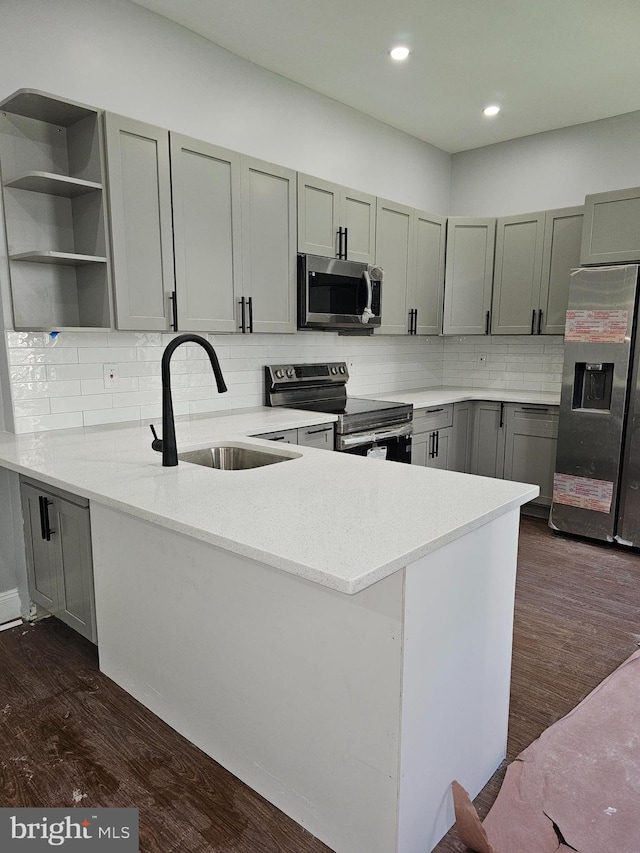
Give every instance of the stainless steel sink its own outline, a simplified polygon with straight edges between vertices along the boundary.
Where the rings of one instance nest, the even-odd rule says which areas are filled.
[[[189,463],[222,470],[243,470],[252,469],[298,458],[302,455],[294,452],[281,453],[241,444],[222,444],[206,448],[178,453],[178,460]]]

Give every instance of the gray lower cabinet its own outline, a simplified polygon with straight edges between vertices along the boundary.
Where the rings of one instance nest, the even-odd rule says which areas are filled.
[[[97,643],[93,580],[89,506],[86,500],[48,486],[41,486],[36,482],[21,478],[21,491],[27,563],[31,597],[33,601],[77,631],[93,643]]]
[[[472,434],[469,473],[489,477],[503,477],[504,463],[504,412],[505,404],[498,402],[487,402],[481,401],[473,404],[473,429]]]
[[[452,470],[453,464],[453,438],[454,408],[452,403],[446,405],[414,410],[413,423],[412,452],[412,464],[428,467]]]
[[[585,199],[584,224],[581,247],[580,261],[582,265],[633,262],[640,260],[640,187],[637,187],[587,195]]]
[[[121,116],[105,113],[106,159],[107,163],[116,327],[125,330],[148,330],[167,331],[171,320],[170,298],[174,293],[174,267],[168,131]]]
[[[549,508],[552,501],[558,426],[558,407],[531,406],[506,404],[504,418],[505,429],[503,478],[511,480],[536,484],[540,487],[540,495],[533,503]]]
[[[469,471],[471,452],[471,443],[473,431],[473,402],[458,402],[453,405],[453,429],[451,455],[449,470],[453,470],[464,473]]]
[[[443,335],[478,335],[489,334],[493,279],[493,272],[496,226],[496,218],[474,218],[450,217],[447,223],[447,235],[445,271]]]
[[[285,430],[272,432],[255,436],[255,437],[285,443],[330,450],[334,450],[334,424],[331,422],[303,428]]]

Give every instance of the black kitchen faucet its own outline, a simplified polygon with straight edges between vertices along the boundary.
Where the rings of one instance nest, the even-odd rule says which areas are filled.
[[[210,342],[201,336],[194,334],[182,334],[172,340],[166,347],[163,354],[161,364],[162,386],[162,409],[163,439],[158,439],[154,426],[150,425],[154,438],[151,448],[162,453],[162,466],[177,466],[178,460],[170,379],[170,360],[173,353],[181,344],[190,342],[198,344],[204,348],[208,355],[216,380],[218,392],[223,393],[228,390],[224,380],[216,353]]]

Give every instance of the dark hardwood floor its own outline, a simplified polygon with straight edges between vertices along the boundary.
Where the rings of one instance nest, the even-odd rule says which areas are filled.
[[[549,726],[568,712],[638,647],[640,639],[640,553],[551,533],[545,522],[524,517],[521,523],[514,628],[514,639],[507,758],[474,802],[483,819],[497,796],[508,764]],[[435,849],[435,853],[461,853],[467,849],[451,830]]]
[[[329,853],[329,849],[182,738],[98,671],[95,648],[56,620],[48,619],[34,626],[17,627],[0,633],[0,806],[137,806],[140,810],[141,851],[147,853]],[[637,647],[640,597],[640,554],[553,535],[543,522],[524,518],[522,525],[517,590],[508,757],[509,761],[553,722],[565,714]],[[484,816],[497,794],[506,766],[506,762],[475,801]],[[465,850],[451,833],[435,848],[440,853]]]

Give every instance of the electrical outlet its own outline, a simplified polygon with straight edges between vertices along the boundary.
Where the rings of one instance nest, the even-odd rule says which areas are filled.
[[[118,387],[119,383],[118,366],[114,364],[105,364],[103,377],[104,381],[104,387],[107,389],[113,389]]]
[[[477,356],[477,361],[479,365],[483,367],[486,366],[487,360],[487,354],[485,353],[478,353]]]

